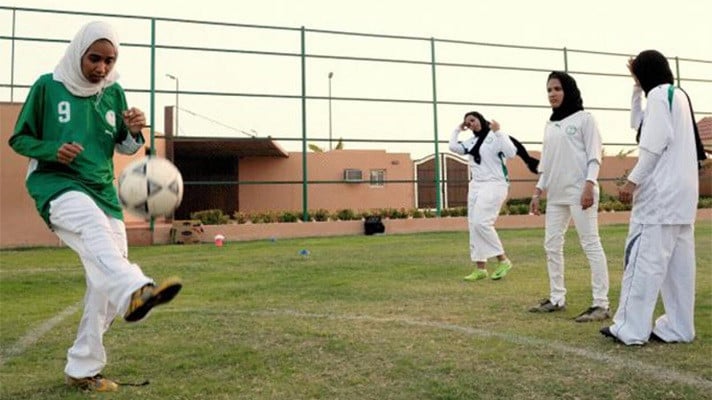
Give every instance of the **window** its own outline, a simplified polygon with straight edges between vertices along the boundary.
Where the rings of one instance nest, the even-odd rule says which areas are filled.
[[[362,180],[362,171],[357,169],[345,169],[344,172],[344,181],[351,182],[361,182]]]
[[[370,186],[375,187],[383,187],[385,184],[385,180],[386,170],[382,169],[377,169],[375,170],[370,170]]]

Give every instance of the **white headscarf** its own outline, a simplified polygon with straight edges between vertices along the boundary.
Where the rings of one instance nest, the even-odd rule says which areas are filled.
[[[54,80],[60,81],[73,95],[81,97],[88,97],[100,93],[104,88],[113,84],[118,78],[118,72],[113,68],[108,75],[99,83],[93,83],[86,79],[82,72],[82,57],[91,45],[98,40],[103,39],[110,41],[116,50],[117,58],[119,53],[119,45],[118,36],[111,25],[105,22],[95,21],[87,24],[79,30],[67,48],[65,54],[58,64],[55,68],[53,75]]]

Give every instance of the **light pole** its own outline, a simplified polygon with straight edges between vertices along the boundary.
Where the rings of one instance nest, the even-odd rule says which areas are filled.
[[[175,132],[174,136],[178,136],[179,132],[179,117],[178,119],[179,111],[179,80],[177,76],[170,74],[166,74],[166,78],[167,77],[175,81]]]
[[[329,150],[332,150],[332,118],[331,85],[331,81],[333,77],[333,72],[329,72],[328,77],[328,101],[329,123]]]

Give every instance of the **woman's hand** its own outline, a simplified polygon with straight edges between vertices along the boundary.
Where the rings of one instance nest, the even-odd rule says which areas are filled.
[[[540,201],[539,203],[540,196],[542,192],[539,188],[536,188],[536,190],[530,202],[529,209],[529,214],[532,215],[539,215],[541,214],[540,207]]]
[[[626,204],[630,204],[632,200],[633,194],[634,191],[637,185],[631,181],[627,181],[625,185],[620,189],[619,190],[619,199],[622,203]]]
[[[492,120],[490,123],[490,128],[492,132],[498,132],[500,128],[500,124],[495,120]]]
[[[141,131],[142,128],[146,126],[146,121],[144,113],[138,108],[133,107],[123,112],[123,117],[125,125],[126,125],[133,136],[138,135]]]
[[[581,196],[581,204],[583,211],[589,208],[593,205],[594,201],[594,197],[593,192],[594,184],[590,181],[586,181],[583,192]]]
[[[63,164],[68,165],[83,151],[83,147],[79,143],[74,142],[70,143],[65,143],[58,149],[57,154],[57,161]]]
[[[633,70],[633,66],[634,58],[630,57],[628,60],[627,64],[627,68],[635,82],[636,87],[637,86],[641,86],[637,77],[634,73]]]

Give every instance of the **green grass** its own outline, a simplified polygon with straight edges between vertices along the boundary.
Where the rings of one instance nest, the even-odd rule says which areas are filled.
[[[22,340],[52,318],[82,300],[85,276],[74,253],[66,249],[39,249],[0,252],[0,399],[79,399],[102,397],[117,399],[639,399],[712,399],[712,223],[702,220],[697,227],[697,292],[696,317],[697,339],[691,344],[625,347],[599,336],[600,323],[576,324],[572,317],[590,305],[590,273],[573,228],[567,235],[566,251],[567,311],[548,315],[531,314],[525,310],[548,293],[542,230],[500,230],[500,236],[515,266],[502,281],[462,282],[470,270],[466,232],[425,234],[345,237],[230,243],[220,249],[211,245],[159,246],[131,249],[131,259],[157,280],[173,274],[183,277],[186,286],[175,301],[154,311],[145,323],[128,324],[118,320],[104,338],[109,360],[105,375],[126,382],[152,381],[147,387],[122,387],[119,393],[103,396],[88,395],[66,388],[62,381],[66,350],[73,341],[80,314],[77,310],[34,341]],[[609,263],[612,309],[618,302],[626,226],[603,227],[601,233]],[[299,249],[310,249],[310,257],[299,256]]]

